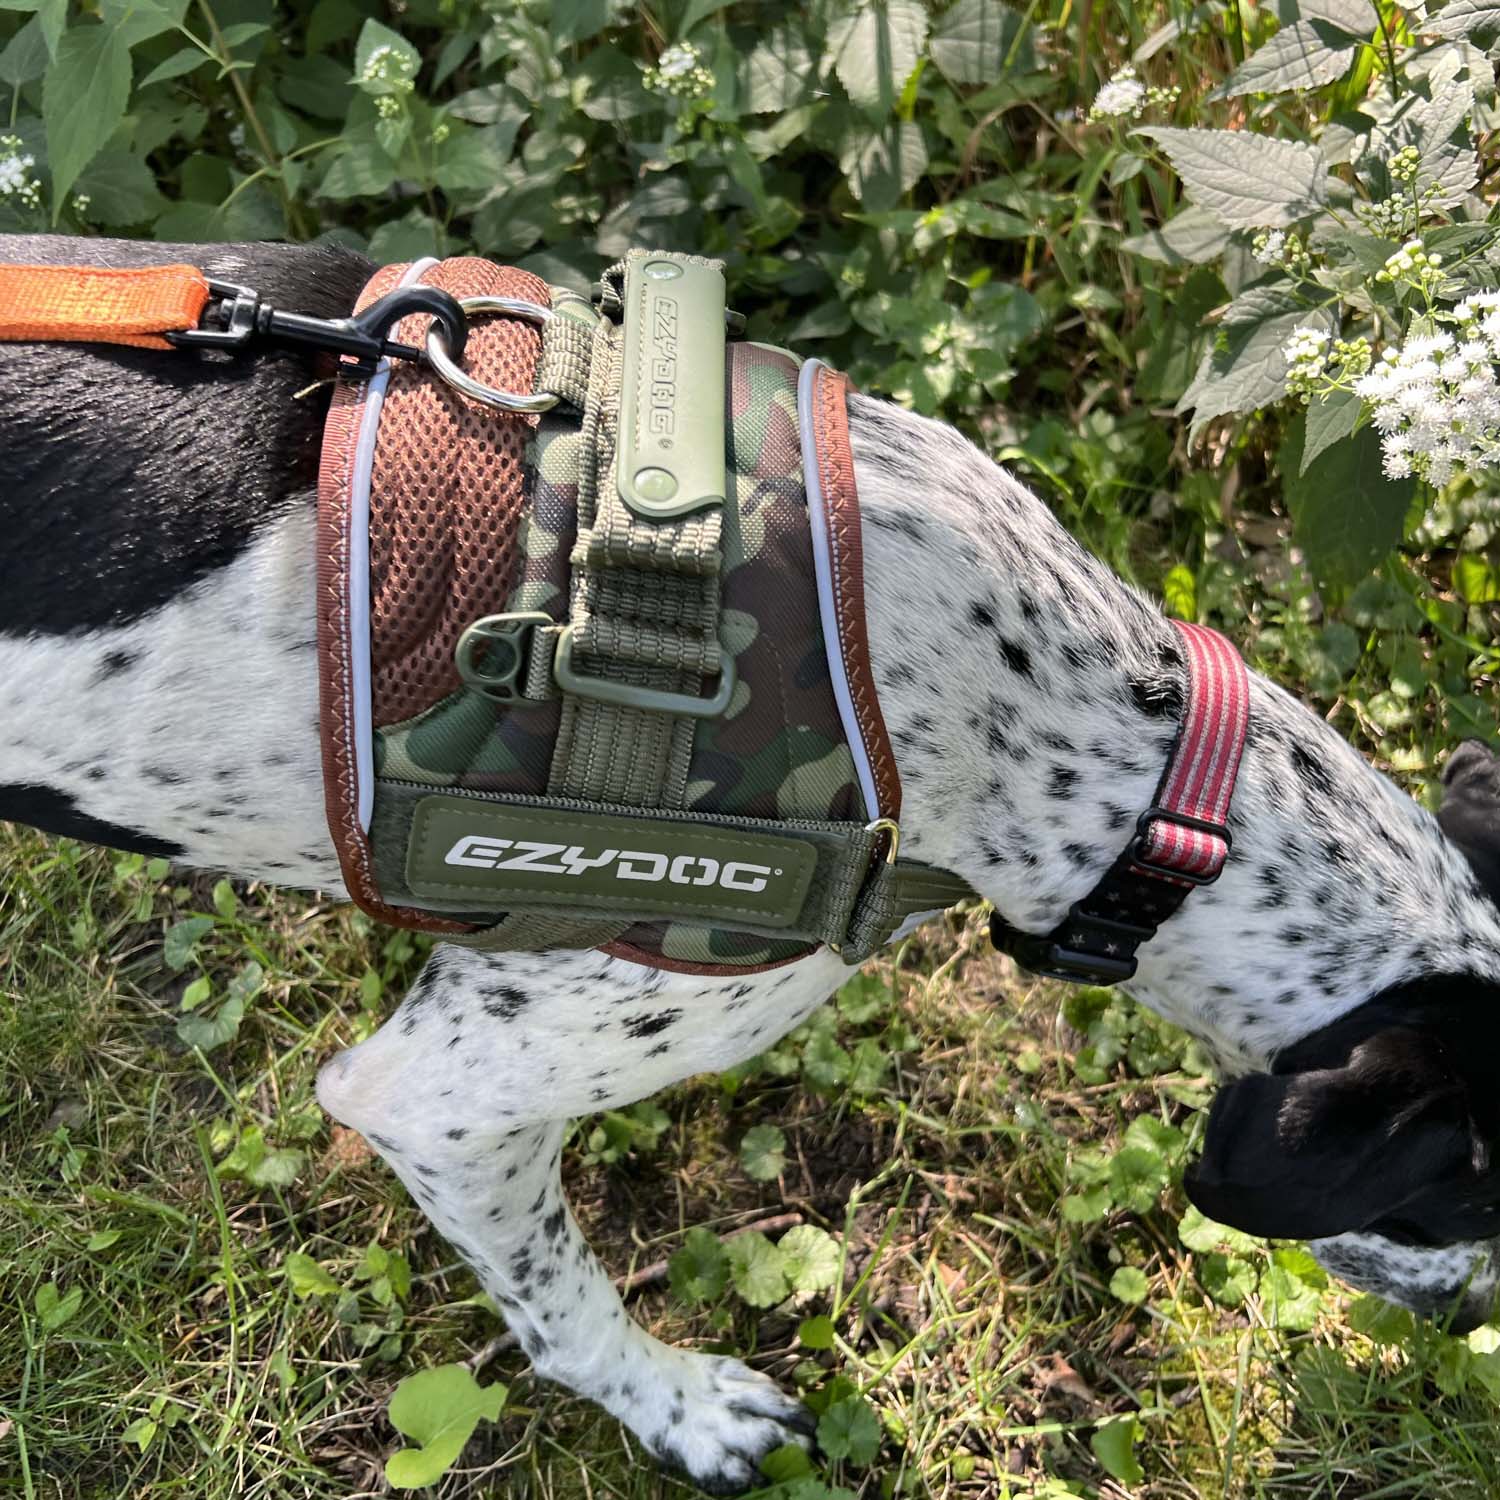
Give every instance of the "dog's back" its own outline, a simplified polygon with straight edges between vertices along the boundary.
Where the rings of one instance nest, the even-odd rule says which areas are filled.
[[[0,817],[87,839],[298,883],[338,883],[319,817],[310,531],[329,370],[313,356],[271,350],[253,360],[98,345],[0,343],[0,611]],[[252,286],[274,304],[323,316],[347,314],[371,268],[353,253],[330,247],[218,247],[0,236],[0,263],[198,264],[215,277]]]

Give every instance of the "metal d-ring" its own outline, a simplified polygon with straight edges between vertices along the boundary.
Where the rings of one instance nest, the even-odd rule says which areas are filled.
[[[534,414],[547,411],[559,404],[560,397],[549,392],[530,394],[502,391],[479,382],[464,372],[452,357],[442,323],[434,323],[426,335],[426,353],[431,366],[444,381],[469,399],[508,412]],[[541,325],[551,320],[554,314],[550,308],[527,300],[500,296],[476,296],[461,299],[459,304],[466,316],[483,313],[500,313]]]
[[[890,837],[884,861],[889,864],[896,863],[899,852],[901,833],[900,827],[894,819],[879,817],[864,826],[864,831],[869,833],[884,832]]]

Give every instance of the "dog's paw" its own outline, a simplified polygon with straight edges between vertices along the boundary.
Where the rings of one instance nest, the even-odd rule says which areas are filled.
[[[686,1354],[668,1394],[671,1405],[665,1415],[652,1427],[636,1427],[658,1460],[684,1474],[708,1494],[734,1495],[763,1482],[759,1463],[771,1451],[791,1441],[808,1447],[816,1423],[810,1412],[769,1379],[734,1358]]]

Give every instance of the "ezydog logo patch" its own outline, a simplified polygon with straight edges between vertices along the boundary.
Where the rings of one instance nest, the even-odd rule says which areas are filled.
[[[507,901],[608,910],[640,918],[732,919],[773,929],[796,924],[816,865],[816,848],[802,840],[747,832],[709,823],[572,812],[491,803],[437,795],[423,799],[415,810],[407,863],[408,884],[416,897],[484,898],[483,904],[505,911]]]

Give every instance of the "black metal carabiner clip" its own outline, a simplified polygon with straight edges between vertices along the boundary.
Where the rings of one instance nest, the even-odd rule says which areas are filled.
[[[370,374],[383,356],[421,362],[426,356],[422,348],[389,339],[391,328],[411,314],[428,314],[442,327],[445,340],[455,359],[461,359],[468,335],[467,319],[456,297],[437,288],[418,285],[397,288],[358,313],[345,318],[326,319],[281,311],[262,301],[256,291],[231,283],[209,280],[209,290],[214,301],[202,327],[164,335],[174,346],[239,351],[256,342],[321,349],[351,358],[360,372]]]

